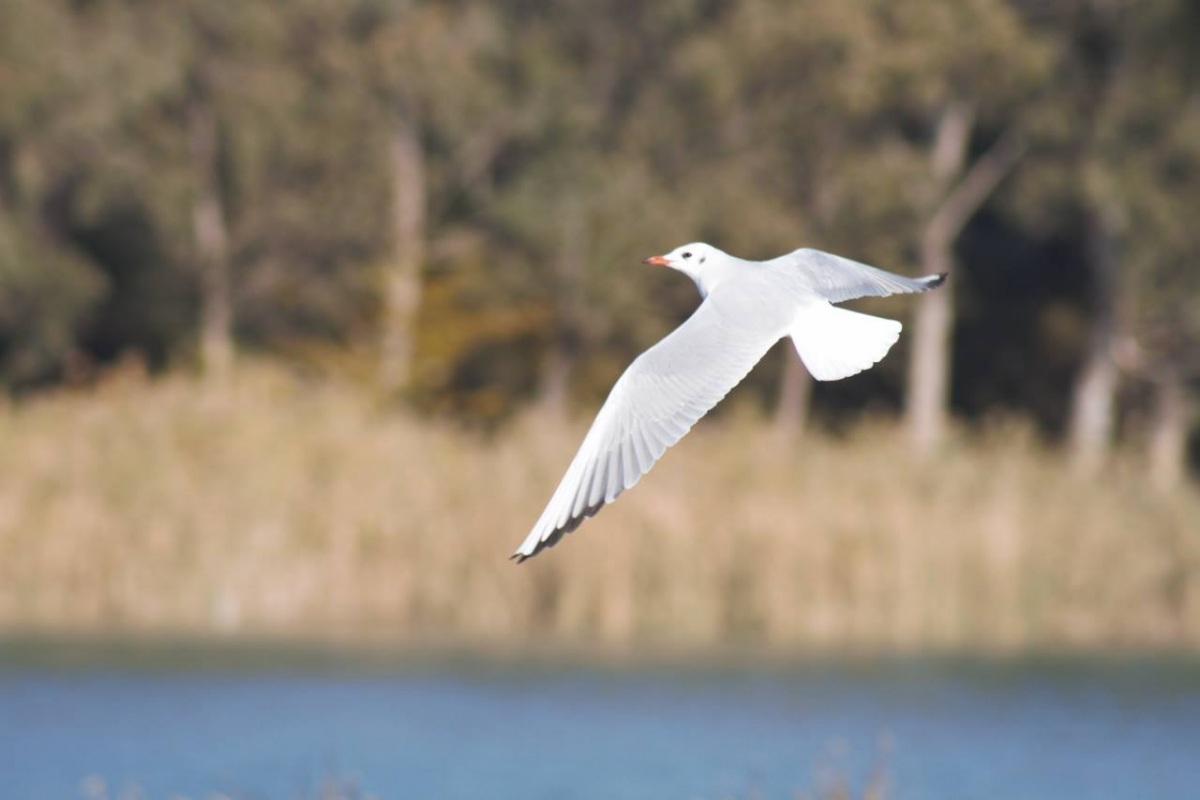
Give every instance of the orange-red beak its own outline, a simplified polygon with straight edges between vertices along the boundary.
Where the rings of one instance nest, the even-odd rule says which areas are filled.
[[[652,256],[644,260],[644,263],[659,266],[668,266],[670,265],[667,259],[663,256]]]

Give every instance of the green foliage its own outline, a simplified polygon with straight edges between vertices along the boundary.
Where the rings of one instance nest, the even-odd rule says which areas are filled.
[[[1173,0],[1161,0],[1146,4],[1130,22],[1096,145],[1102,160],[1095,187],[1117,209],[1127,284],[1126,297],[1132,332],[1157,366],[1200,367],[1200,232],[1195,220],[1200,219],[1200,73],[1191,51],[1177,47],[1182,33],[1200,37],[1200,23],[1190,4]]]
[[[595,400],[629,359],[687,314],[696,302],[686,281],[637,266],[643,257],[699,237],[753,257],[806,245],[826,247],[897,270],[912,269],[921,222],[944,193],[928,158],[939,115],[953,102],[972,108],[974,155],[1013,127],[1027,131],[1034,146],[985,229],[968,229],[963,251],[1049,253],[1048,242],[1080,249],[1079,208],[1102,201],[1120,216],[1125,301],[1135,334],[1160,359],[1191,360],[1197,338],[1197,154],[1195,13],[1185,1],[1023,3],[1015,0],[790,2],[783,0],[672,0],[665,2],[339,0],[251,3],[228,0],[8,0],[0,36],[0,339],[8,386],[57,374],[72,351],[107,360],[135,348],[162,364],[189,358],[202,298],[195,207],[206,182],[189,144],[188,116],[200,108],[215,120],[217,193],[228,232],[235,334],[241,344],[353,369],[374,346],[383,311],[380,288],[393,243],[390,137],[399,119],[417,126],[426,164],[426,260],[414,397],[423,407],[492,420],[511,414],[537,392],[556,342],[571,340],[578,358],[570,377],[578,395]],[[1085,283],[1050,256],[1027,272],[1056,277],[1030,290],[1046,314],[1082,315]],[[1076,351],[1078,338],[1046,325],[1013,372],[1037,375],[1061,371],[1062,358],[1035,355]],[[991,296],[970,293],[988,264],[967,263],[960,293],[973,326],[1003,318]],[[751,392],[770,393],[766,374],[751,378]]]
[[[104,285],[102,279],[88,263],[72,255],[39,245],[7,220],[0,216],[0,380],[13,384],[44,382],[55,377],[63,364],[74,352],[84,314],[101,295]]]

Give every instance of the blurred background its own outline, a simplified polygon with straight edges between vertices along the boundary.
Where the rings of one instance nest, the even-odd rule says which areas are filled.
[[[15,797],[319,796],[522,797],[1153,797],[1194,793],[1188,760],[1200,745],[1200,416],[1200,6],[1190,0],[738,0],[423,2],[412,0],[4,0],[0,7],[0,713]],[[696,239],[754,259],[812,246],[905,274],[952,273],[944,291],[856,306],[906,323],[900,344],[871,372],[818,387],[782,344],[635,489],[553,550],[518,568],[504,561],[538,516],[607,390],[631,359],[688,316],[699,300],[689,279],[639,262]]]

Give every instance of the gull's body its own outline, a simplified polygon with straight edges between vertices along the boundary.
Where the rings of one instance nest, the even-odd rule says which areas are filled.
[[[837,380],[860,372],[880,361],[899,337],[901,323],[834,307],[836,303],[860,297],[927,291],[942,284],[944,275],[910,279],[816,250],[803,249],[763,262],[741,260],[703,243],[684,245],[669,254],[646,259],[648,263],[676,268],[693,278],[704,300],[690,318],[655,345],[640,355],[617,381],[547,507],[513,557],[521,561],[554,544],[643,476],[663,454],[743,378],[779,339],[790,335],[803,362],[817,380]]]

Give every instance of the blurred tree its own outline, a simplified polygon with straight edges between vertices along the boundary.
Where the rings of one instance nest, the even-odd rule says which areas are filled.
[[[637,267],[643,257],[699,237],[753,258],[813,245],[892,268],[952,269],[955,253],[992,252],[994,243],[1027,254],[1048,240],[1089,264],[1091,301],[1068,267],[1024,265],[1033,317],[1060,321],[1023,332],[1028,353],[1057,352],[1041,375],[1061,371],[1074,349],[1084,351],[1070,428],[1077,463],[1097,463],[1112,434],[1119,366],[1149,401],[1153,473],[1163,487],[1180,480],[1197,353],[1196,218],[1195,6],[1183,0],[1009,0],[791,3],[781,0],[543,1],[296,0],[282,5],[220,0],[8,0],[0,39],[0,381],[24,383],[59,378],[81,348],[105,359],[138,348],[159,364],[197,351],[213,373],[227,369],[236,341],[359,368],[390,389],[402,388],[422,406],[491,422],[532,399],[561,414],[573,397],[598,398],[629,360],[695,308],[695,292],[677,275]],[[907,385],[893,360],[859,381],[821,388],[817,407],[905,402],[915,442],[936,443],[950,392],[948,348],[957,325],[949,291],[919,301]],[[811,388],[793,352],[783,348],[741,391],[768,397],[782,371],[776,419],[785,433],[802,426]],[[1007,307],[978,290],[988,268],[972,261],[953,283],[961,332],[990,324],[991,340],[1015,338],[1001,323]],[[955,376],[954,396],[981,397],[972,414],[1002,402],[1030,405],[1024,361],[979,393],[980,369]],[[1023,136],[1032,146],[1005,203],[988,201],[1021,152]]]
[[[422,290],[432,227],[444,221],[430,216],[443,208],[462,185],[478,190],[512,123],[512,112],[495,73],[501,68],[499,23],[488,6],[482,4],[360,0],[351,4],[347,44],[354,62],[355,77],[372,113],[386,134],[386,163],[390,182],[390,259],[383,278],[379,381],[386,390],[395,391],[409,387],[412,377]],[[443,207],[435,208],[434,191],[440,192]],[[445,173],[439,176],[429,174],[439,166]]]
[[[954,272],[954,245],[972,218],[1022,156],[1025,148],[1020,108],[1044,74],[1047,63],[1045,50],[1008,0],[989,0],[982,2],[951,4],[932,2],[883,7],[885,52],[892,89],[887,94],[894,107],[898,131],[913,145],[927,150],[927,166],[915,179],[923,220],[917,249],[923,273]],[[905,403],[906,424],[917,452],[929,453],[943,437],[950,394],[950,353],[954,323],[953,300],[960,281],[952,281],[947,291],[927,293],[917,300]]]
[[[280,55],[286,41],[288,16],[280,9],[234,2],[209,2],[198,0],[172,0],[155,6],[163,27],[173,29],[172,54],[176,65],[175,82],[160,100],[169,111],[159,120],[166,125],[168,138],[178,135],[182,185],[187,187],[192,246],[191,260],[196,269],[200,312],[199,353],[204,372],[219,379],[228,374],[234,357],[235,303],[235,252],[242,256],[255,245],[256,232],[246,224],[253,216],[264,146],[275,137],[275,116],[291,113],[299,91],[293,72],[284,68]]]
[[[102,272],[73,239],[74,232],[89,212],[89,202],[104,170],[99,157],[119,130],[125,112],[152,95],[160,81],[154,58],[135,44],[137,37],[130,25],[132,15],[123,3],[100,0],[86,4],[59,1],[13,0],[6,4],[0,34],[0,187],[0,372],[6,382],[19,384],[60,374],[66,358],[77,351],[78,331],[105,289]]]
[[[250,236],[235,226],[234,194],[253,182],[252,143],[269,127],[261,110],[288,97],[286,71],[277,67],[279,16],[232,2],[203,3],[179,0],[150,5],[120,0],[101,0],[86,4],[71,4],[81,25],[100,15],[116,46],[88,62],[87,68],[123,87],[119,92],[105,86],[94,93],[112,106],[113,126],[89,131],[105,158],[92,160],[88,199],[88,239],[106,241],[99,249],[115,262],[111,269],[121,271],[131,255],[102,230],[105,219],[116,225],[145,215],[162,249],[142,268],[184,276],[191,272],[200,319],[199,341],[202,364],[213,375],[225,374],[232,360],[235,311],[233,266]],[[137,210],[134,214],[109,212],[114,207]]]
[[[81,77],[68,66],[53,60],[55,42],[75,37],[69,10],[57,3],[16,2],[6,8],[5,23],[0,29],[0,144],[0,375],[8,382],[22,382],[44,378],[61,365],[74,347],[73,333],[80,317],[102,289],[97,273],[55,237],[54,225],[61,219],[62,199],[72,182],[57,174],[46,174],[60,145],[59,133]]]
[[[1158,0],[1128,9],[1131,18],[1121,19],[1122,44],[1095,147],[1099,160],[1096,193],[1117,218],[1112,224],[1113,251],[1119,265],[1097,265],[1121,296],[1117,309],[1121,339],[1113,344],[1115,362],[1152,387],[1151,427],[1148,439],[1150,475],[1158,487],[1167,491],[1180,483],[1185,471],[1188,434],[1193,420],[1188,385],[1200,377],[1200,272],[1195,265],[1200,257],[1200,231],[1195,222],[1200,216],[1200,58],[1188,44],[1200,37],[1200,9],[1181,0]]]
[[[880,59],[881,31],[868,3],[800,4],[770,0],[748,0],[730,6],[681,47],[674,66],[675,98],[669,84],[654,96],[656,105],[674,116],[673,135],[654,146],[695,208],[693,213],[705,235],[740,254],[763,258],[807,245],[845,251],[865,260],[875,253],[883,260],[898,252],[882,218],[891,213],[898,193],[879,125],[884,85]],[[782,381],[775,417],[783,437],[803,427],[812,382],[791,348],[782,348]],[[865,242],[860,227],[868,219],[875,223],[877,236]]]
[[[1197,33],[1196,12],[1190,3],[1165,0],[1143,3],[1101,0],[1065,0],[1040,7],[1038,23],[1058,39],[1054,82],[1036,109],[1039,163],[1024,182],[1029,185],[1025,206],[1041,220],[1025,219],[1028,226],[1052,224],[1074,227],[1089,269],[1082,362],[1073,385],[1067,440],[1075,470],[1087,476],[1102,465],[1115,436],[1121,368],[1151,382],[1158,394],[1153,451],[1154,472],[1163,486],[1176,483],[1182,471],[1187,427],[1183,374],[1197,288],[1186,263],[1195,256],[1195,242],[1188,237],[1195,192],[1194,119],[1196,85],[1194,55],[1189,45]]]
[[[1061,47],[1060,86],[1068,94],[1055,99],[1075,111],[1073,125],[1067,130],[1071,141],[1071,157],[1066,163],[1075,173],[1072,188],[1078,193],[1084,248],[1089,269],[1089,329],[1082,365],[1074,384],[1068,430],[1070,452],[1076,471],[1088,476],[1102,464],[1113,437],[1119,374],[1114,351],[1118,338],[1119,267],[1115,244],[1119,216],[1110,193],[1104,190],[1107,178],[1100,146],[1100,134],[1111,111],[1112,88],[1117,71],[1121,41],[1123,3],[1104,0],[1085,0],[1075,3],[1065,3],[1063,43]]]
[[[233,356],[235,335],[255,343],[303,340],[314,335],[329,337],[354,326],[353,318],[366,307],[367,286],[358,276],[379,233],[373,213],[376,164],[362,165],[361,109],[328,93],[322,85],[321,45],[344,31],[326,26],[317,3],[297,2],[286,6],[173,0],[153,5],[133,4],[127,35],[146,39],[146,50],[157,53],[159,82],[151,101],[128,111],[119,136],[107,143],[107,194],[96,200],[100,206],[127,205],[131,196],[146,215],[163,252],[147,270],[175,273],[196,302],[200,363],[214,376],[227,372]],[[109,258],[129,258],[114,251]]]
[[[649,344],[662,330],[648,311],[644,288],[654,278],[638,273],[613,278],[613,268],[635,268],[651,242],[661,249],[688,227],[674,216],[681,206],[659,185],[646,156],[651,143],[668,141],[675,131],[668,113],[646,99],[662,86],[665,54],[698,20],[686,3],[670,7],[624,2],[587,3],[565,0],[550,4],[513,4],[512,96],[521,106],[520,161],[512,180],[498,183],[491,208],[497,233],[524,251],[527,262],[520,275],[537,293],[549,324],[536,395],[550,413],[564,414],[571,385],[593,390],[612,382],[612,359],[588,359],[603,366],[580,375],[580,354],[595,352],[618,339],[626,355]]]
[[[194,175],[193,225],[197,259],[200,274],[201,320],[200,343],[201,364],[206,374],[221,379],[227,376],[232,366],[234,353],[229,241],[226,206],[223,201],[219,177],[220,154],[218,125],[212,106],[211,89],[203,67],[199,67],[195,80],[198,87],[187,103],[186,114],[187,136]]]

